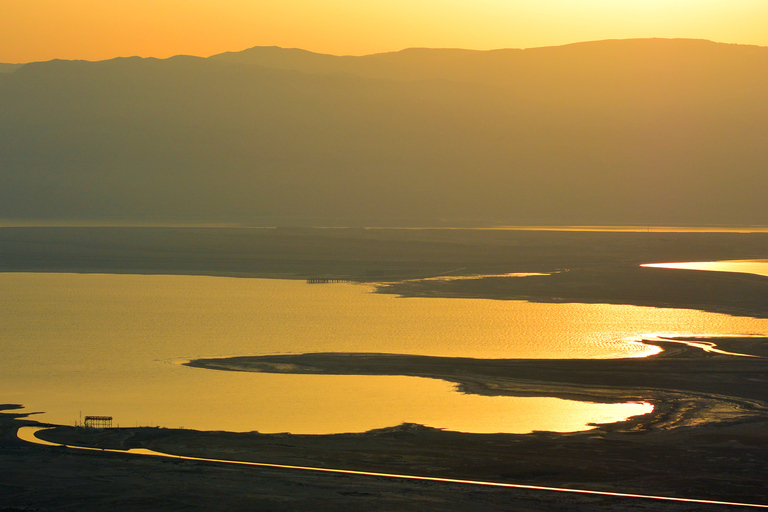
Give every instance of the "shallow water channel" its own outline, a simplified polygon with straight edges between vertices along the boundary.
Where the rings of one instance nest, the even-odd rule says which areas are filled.
[[[39,420],[72,425],[85,415],[111,415],[120,426],[154,425],[212,430],[308,433],[359,432],[408,422],[467,432],[573,431],[587,429],[589,423],[617,421],[652,410],[649,404],[592,404],[548,398],[485,397],[457,393],[453,384],[437,380],[409,377],[278,375],[214,371],[180,366],[178,362],[199,357],[315,352],[375,352],[487,358],[584,358],[643,357],[657,350],[635,341],[644,335],[768,334],[768,320],[736,317],[696,311],[593,304],[550,304],[474,299],[405,298],[373,293],[369,286],[345,284],[310,285],[302,281],[186,276],[0,273],[0,403],[22,403],[28,411],[42,411]]]

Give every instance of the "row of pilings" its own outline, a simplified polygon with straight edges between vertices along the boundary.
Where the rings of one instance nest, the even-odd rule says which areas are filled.
[[[306,279],[307,284],[316,284],[339,283],[359,283],[367,281],[363,278],[347,277],[314,277]]]

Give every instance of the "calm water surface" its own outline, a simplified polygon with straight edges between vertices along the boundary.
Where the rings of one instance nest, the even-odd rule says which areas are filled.
[[[300,281],[181,276],[100,275],[0,273],[0,391],[0,402],[25,404],[28,410],[45,411],[40,420],[69,424],[86,414],[111,415],[123,426],[154,425],[215,430],[310,433],[355,432],[410,422],[466,432],[528,432],[534,430],[573,431],[587,428],[587,423],[615,421],[651,410],[648,404],[597,405],[555,399],[472,396],[456,393],[452,384],[436,380],[407,377],[276,375],[214,371],[178,366],[179,361],[200,357],[336,351],[347,352],[375,352],[497,358],[581,358],[640,357],[655,351],[635,341],[642,335],[717,334],[768,334],[768,321],[695,311],[591,304],[549,304],[471,299],[402,298],[371,293],[371,288],[358,285],[309,285]]]
[[[648,267],[712,271],[745,273],[768,276],[768,260],[730,260],[726,261],[690,262],[647,264],[641,266]]]

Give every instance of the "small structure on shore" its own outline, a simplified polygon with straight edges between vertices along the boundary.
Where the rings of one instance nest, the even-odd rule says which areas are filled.
[[[104,429],[109,428],[113,428],[113,420],[112,416],[86,416],[84,422],[84,426],[87,428]]]

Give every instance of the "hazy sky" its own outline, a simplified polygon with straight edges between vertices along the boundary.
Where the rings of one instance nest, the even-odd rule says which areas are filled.
[[[165,57],[178,54],[207,55],[262,45],[297,47],[324,53],[357,55],[397,50],[409,47],[455,47],[479,49],[535,47],[611,38],[660,37],[700,38],[723,42],[768,46],[768,0],[112,0],[0,0],[0,62],[19,63],[57,58],[97,60],[130,55]]]

